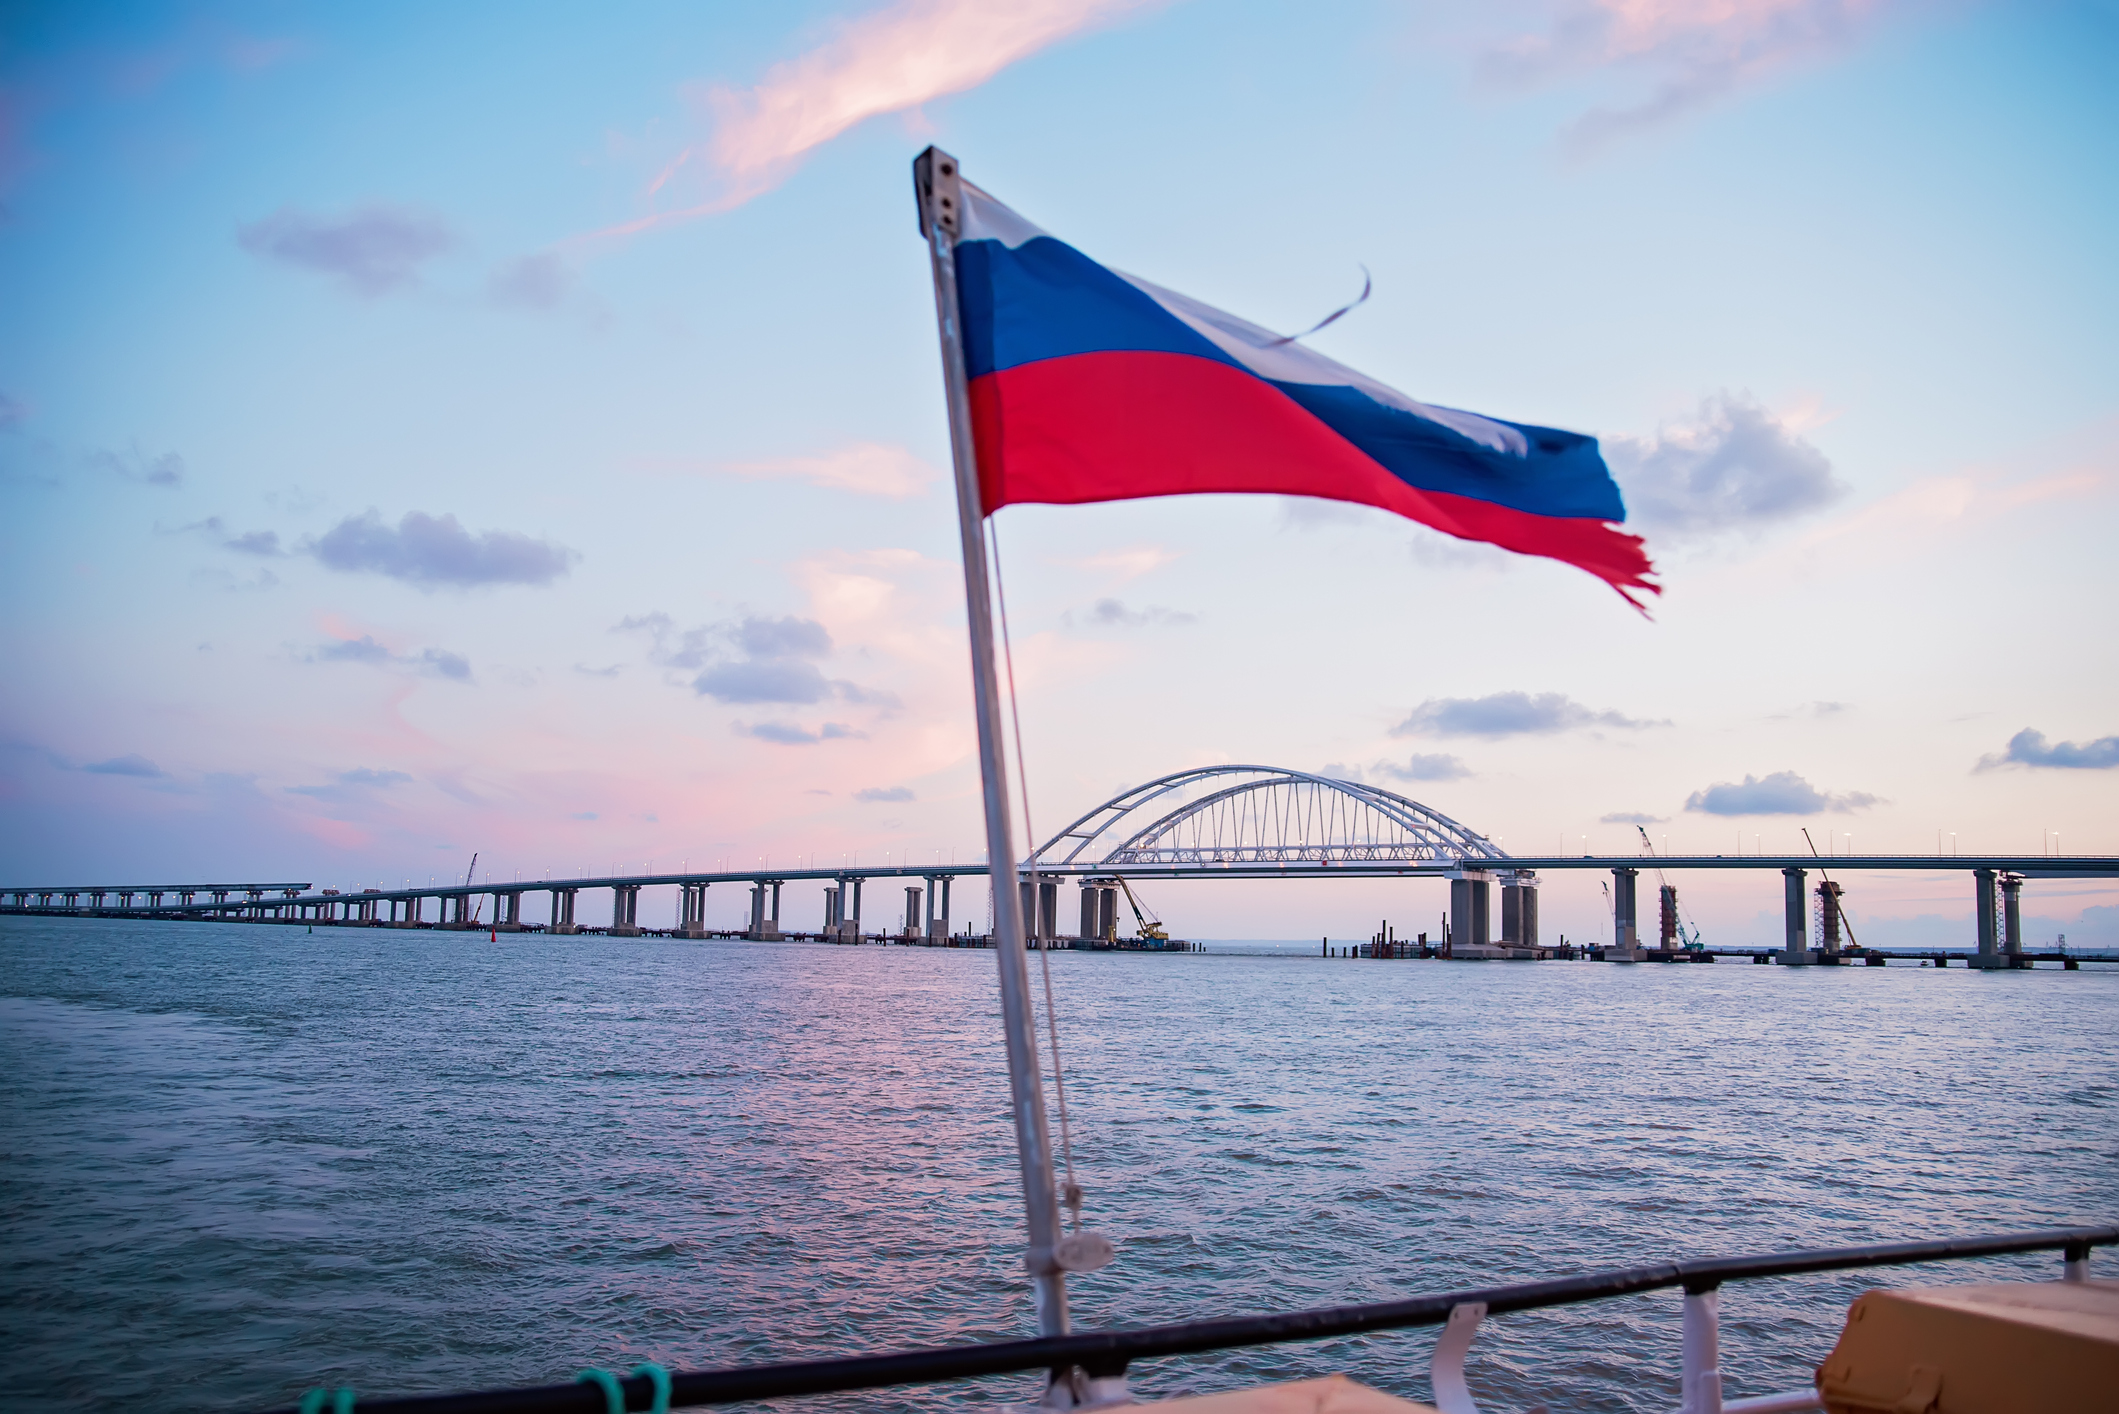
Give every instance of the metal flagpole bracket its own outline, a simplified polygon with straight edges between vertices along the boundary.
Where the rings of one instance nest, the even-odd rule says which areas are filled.
[[[914,164],[916,191],[919,208],[919,226],[922,237],[932,239],[932,227],[939,226],[953,242],[961,235],[962,196],[960,170],[955,158],[931,146],[917,157]]]
[[[948,154],[929,146],[913,163],[921,231],[930,248],[958,504],[990,880],[993,885],[995,942],[1009,1078],[1028,1231],[1026,1262],[1033,1283],[1039,1335],[1060,1335],[1069,1332],[1060,1218],[1028,978],[1023,905],[1017,884],[1018,856],[1013,845],[983,507],[972,422],[957,283],[955,244],[963,229],[964,197],[959,163]],[[1094,1254],[1069,1253],[1079,1261]]]

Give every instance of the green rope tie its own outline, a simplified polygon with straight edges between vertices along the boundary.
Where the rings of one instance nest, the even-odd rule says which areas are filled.
[[[626,1414],[626,1397],[618,1376],[607,1370],[591,1367],[577,1375],[574,1382],[596,1384],[605,1396],[606,1414]],[[672,1394],[672,1381],[669,1371],[659,1364],[648,1362],[634,1367],[630,1374],[634,1377],[644,1376],[650,1380],[653,1390],[653,1400],[648,1414],[669,1414]],[[305,1406],[300,1414],[321,1414],[321,1410],[313,1411]],[[345,1411],[334,1411],[334,1414],[350,1414],[350,1402]]]
[[[575,1379],[576,1383],[595,1384],[601,1388],[605,1397],[607,1414],[626,1414],[625,1396],[618,1377],[610,1371],[593,1367],[580,1372]],[[301,1414],[310,1414],[305,1409]]]
[[[327,1406],[330,1414],[354,1414],[356,1400],[355,1391],[350,1387],[340,1387],[334,1390],[326,1387],[315,1387],[304,1393],[299,1405],[299,1414],[326,1414]]]

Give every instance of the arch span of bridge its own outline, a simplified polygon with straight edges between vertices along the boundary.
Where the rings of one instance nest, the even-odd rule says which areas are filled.
[[[1187,769],[1130,788],[1093,808],[1039,847],[1025,865],[1042,871],[1115,870],[1145,867],[1172,870],[1312,864],[1451,864],[1508,859],[1491,840],[1426,805],[1381,787],[1267,766],[1230,764]]]

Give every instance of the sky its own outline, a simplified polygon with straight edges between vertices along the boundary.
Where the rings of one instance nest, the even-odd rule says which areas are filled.
[[[929,274],[908,165],[932,141],[989,192],[1090,256],[1280,330],[1305,329],[1373,283],[1373,297],[1307,342],[1422,401],[1598,435],[1665,587],[1646,617],[1581,571],[1450,539],[1382,512],[1296,498],[1197,497],[999,513],[1033,825],[1042,836],[1124,787],[1193,766],[1244,761],[1364,780],[1410,795],[1521,853],[1633,851],[1643,827],[1669,852],[1838,850],[2119,853],[2119,674],[2113,646],[2119,431],[2119,10],[2110,4],[1753,0],[1282,4],[1195,0],[839,3],[5,6],[0,27],[0,885],[286,878],[345,888],[486,875],[969,861],[983,857],[962,595]],[[1447,897],[1441,883],[1159,884],[1150,897],[1180,937],[1298,938],[1433,928]],[[1905,873],[1848,879],[1847,908],[1869,943],[1969,944],[1969,877]],[[1777,943],[1780,879],[1734,872],[1678,880],[1709,943]],[[2026,886],[2028,939],[2119,947],[2119,890],[2088,881]],[[1593,875],[1545,885],[1545,934],[1600,937],[1609,922]],[[711,891],[709,924],[734,923],[748,900]]]

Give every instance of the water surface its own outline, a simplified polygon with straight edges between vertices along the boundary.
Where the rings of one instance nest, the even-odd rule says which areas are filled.
[[[0,920],[1,1387],[12,1411],[263,1409],[325,1382],[380,1395],[563,1380],[585,1365],[700,1367],[1029,1334],[992,955],[985,952],[15,918]],[[1679,1257],[2119,1219],[2119,1123],[2111,1058],[2119,1027],[2119,972],[1362,962],[1268,955],[1053,955],[1076,1153],[1093,1225],[1121,1241],[1119,1262],[1074,1286],[1079,1325],[1136,1324],[1386,1298]],[[1491,1409],[1665,1410],[1676,1405],[1677,1294],[1489,1321],[1471,1357],[1472,1387]],[[1732,1396],[1803,1384],[1870,1275],[1731,1287],[1723,1294],[1725,1371]],[[1158,1394],[1339,1370],[1423,1398],[1430,1331],[1143,1365],[1135,1387]],[[790,1411],[993,1406],[1031,1392],[1020,1379],[788,1404]],[[2057,1274],[2057,1257],[1930,1269],[1923,1280]]]

